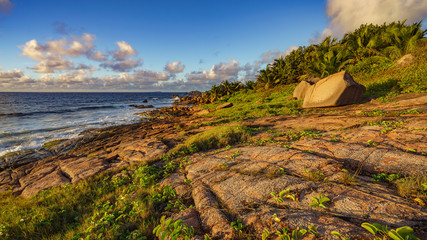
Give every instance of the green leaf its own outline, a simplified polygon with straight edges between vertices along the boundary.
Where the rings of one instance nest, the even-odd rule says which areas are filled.
[[[363,223],[362,224],[361,226],[371,233],[371,234],[376,235],[376,234],[378,230],[375,226],[369,223],[365,223],[367,222]]]
[[[290,191],[289,187],[288,189],[286,189],[282,191],[279,193],[279,197],[281,197],[285,194],[289,193]]]
[[[160,234],[163,230],[162,225],[158,225],[154,230],[155,231],[155,235],[157,236],[161,235]]]
[[[332,231],[331,234],[332,235],[336,237],[341,239],[341,237],[340,233],[336,231]]]
[[[160,238],[162,240],[163,240],[168,236],[170,232],[166,230],[164,231],[163,232]]]
[[[402,227],[398,228],[397,227],[396,231],[398,234],[404,237],[404,236],[412,234],[414,231],[411,227],[407,226]]]
[[[400,233],[395,232],[397,231],[393,229],[391,230],[387,233],[389,237],[390,237],[394,240],[406,240],[400,235],[398,234]]]
[[[306,234],[307,232],[307,230],[305,229],[301,229],[301,231],[300,229],[298,233],[300,237],[301,236],[302,236]]]
[[[180,219],[176,221],[173,226],[174,226],[175,229],[179,227],[177,226],[181,226],[181,223],[183,223],[183,220]]]
[[[386,233],[388,232],[387,226],[382,226],[381,224],[377,223],[373,223],[372,225],[376,227],[378,231],[380,231]]]
[[[320,203],[327,202],[331,200],[327,197],[323,197],[320,199]]]
[[[292,233],[292,238],[293,240],[297,240],[298,238],[298,231],[297,230],[293,230]]]

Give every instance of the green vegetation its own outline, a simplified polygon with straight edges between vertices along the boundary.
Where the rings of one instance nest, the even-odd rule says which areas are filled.
[[[402,227],[395,229],[391,229],[389,230],[387,226],[383,226],[377,223],[369,224],[371,223],[362,223],[362,225],[361,226],[371,233],[373,236],[374,234],[374,239],[378,240],[385,239],[388,237],[394,240],[400,240],[404,239],[411,240],[419,240],[419,238],[415,237],[413,234],[413,229],[407,226]]]
[[[240,234],[242,234],[242,230],[246,228],[247,226],[243,224],[241,219],[237,219],[236,221],[231,222],[231,226],[234,231]]]
[[[286,227],[281,229],[281,231],[276,231],[274,234],[278,236],[280,240],[297,240],[301,237],[302,237],[307,233],[314,235],[312,236],[317,236],[317,228],[312,225],[308,225],[308,230],[306,229],[297,227],[297,228],[291,231],[290,229]],[[271,234],[268,230],[264,230],[262,236],[262,240],[264,240],[268,239]]]
[[[59,139],[61,140],[55,140],[44,143],[42,147],[46,149],[50,150],[54,147],[60,143],[64,141],[64,139]]]
[[[372,181],[374,182],[378,182],[380,181],[384,182],[388,182],[392,183],[397,180],[401,178],[401,175],[399,174],[392,174],[380,173],[378,174],[373,174],[372,177]]]
[[[216,127],[201,133],[192,136],[186,139],[184,143],[178,145],[171,151],[174,153],[178,152],[189,153],[194,153],[200,151],[217,148],[219,148],[246,140],[250,135],[250,130],[247,128],[240,125],[235,124],[233,125],[228,125]]]
[[[284,201],[283,197],[284,198],[287,198],[292,200],[295,201],[297,200],[295,194],[291,194],[290,191],[289,187],[288,189],[283,190],[277,194],[273,192],[270,193],[270,194],[274,199],[277,203],[283,203]]]
[[[161,174],[161,169],[146,165],[134,168],[131,175],[126,169],[120,174],[104,173],[76,184],[69,184],[41,192],[28,200],[13,196],[11,193],[3,193],[0,199],[0,227],[3,239],[116,239],[120,236],[130,239],[141,239],[152,236],[151,231],[157,224],[160,211],[165,205],[167,201],[175,195],[174,190],[170,188],[160,189],[156,186]]]
[[[327,197],[323,197],[321,193],[319,193],[319,197],[313,197],[315,196],[310,197],[314,200],[311,204],[310,202],[310,206],[314,206],[319,207],[326,209],[326,207],[323,203],[330,201],[331,200]]]
[[[181,219],[174,221],[171,219],[165,220],[165,216],[162,216],[160,220],[160,224],[155,228],[154,228],[153,232],[159,239],[163,240],[169,237],[169,239],[183,239],[187,240],[191,239],[194,235],[195,231],[192,227],[188,227]]]

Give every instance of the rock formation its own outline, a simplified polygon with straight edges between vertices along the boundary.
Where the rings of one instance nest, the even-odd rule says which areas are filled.
[[[361,98],[365,91],[365,87],[355,82],[349,73],[342,71],[344,72],[337,73],[320,80],[313,84],[307,81],[302,81],[296,88],[293,95],[298,99],[304,99],[303,108],[324,107],[347,105],[357,103]]]

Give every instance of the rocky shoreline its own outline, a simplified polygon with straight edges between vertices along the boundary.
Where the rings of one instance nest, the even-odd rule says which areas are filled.
[[[427,94],[409,94],[396,97],[392,103],[382,103],[374,101],[363,104],[321,109],[303,114],[260,118],[244,121],[241,125],[261,129],[255,132],[249,143],[241,143],[230,149],[214,150],[189,155],[189,165],[162,181],[161,186],[171,185],[183,200],[194,203],[195,207],[171,215],[175,219],[183,219],[186,224],[194,227],[199,234],[207,233],[219,239],[233,239],[233,232],[229,223],[229,219],[239,219],[256,232],[286,226],[293,228],[308,224],[319,226],[319,237],[330,239],[329,231],[339,231],[347,236],[362,238],[368,237],[360,226],[361,222],[376,222],[393,227],[412,226],[420,239],[427,238],[427,209],[410,198],[403,198],[387,184],[372,182],[370,175],[381,173],[409,176],[425,175],[427,171]],[[210,112],[197,107],[174,106],[144,113],[150,120],[143,122],[86,131],[78,138],[56,143],[49,149],[38,149],[0,158],[0,191],[10,191],[23,197],[30,197],[44,190],[70,183],[76,183],[104,171],[117,171],[134,163],[151,163],[191,135],[213,128],[205,124],[216,119],[205,115]],[[320,194],[329,197],[330,201],[324,209],[310,206],[312,199]],[[287,188],[296,200],[287,199],[278,202],[271,194],[280,192]],[[374,114],[377,109],[388,113],[381,115]],[[273,214],[281,220],[275,221]],[[348,171],[355,179],[349,178]]]

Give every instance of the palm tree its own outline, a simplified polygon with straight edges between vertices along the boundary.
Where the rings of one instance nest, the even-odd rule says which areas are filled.
[[[411,26],[407,26],[404,24],[405,22],[399,23],[401,22],[390,24],[386,29],[387,42],[389,43],[389,46],[384,49],[384,53],[389,56],[393,58],[401,57],[403,55],[408,53],[415,48],[416,44],[419,39],[423,38],[427,31],[427,30],[421,30],[422,24],[421,20],[420,22],[412,24]]]

